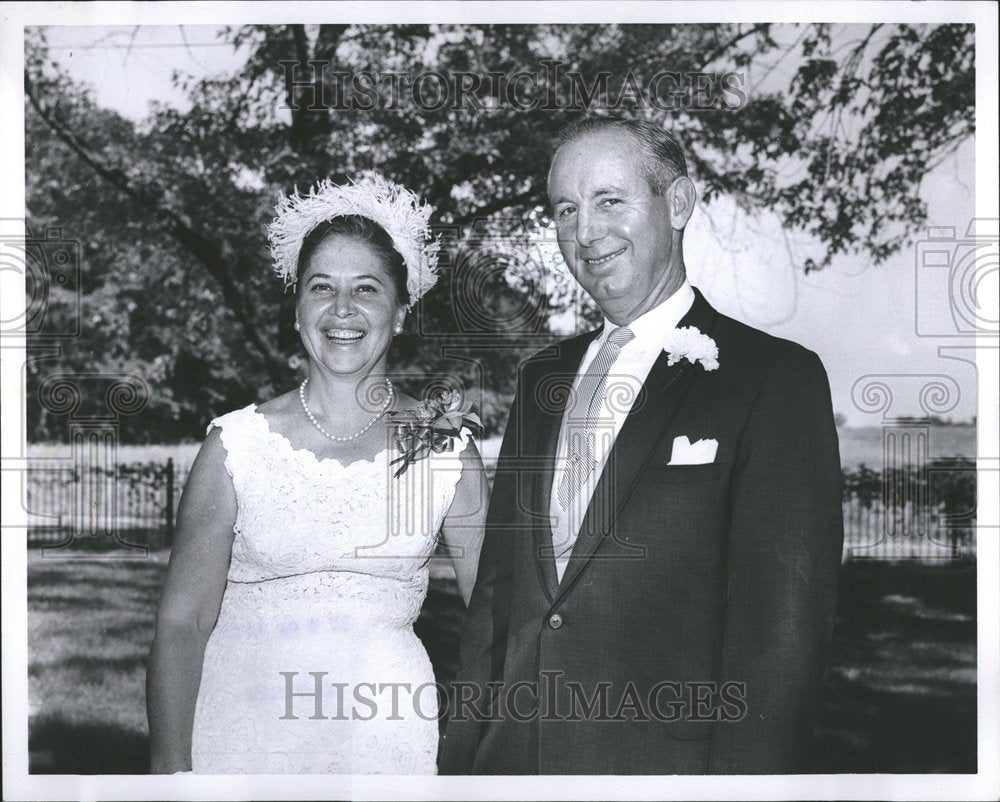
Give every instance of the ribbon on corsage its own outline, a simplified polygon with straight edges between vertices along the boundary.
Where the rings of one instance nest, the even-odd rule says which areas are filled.
[[[393,477],[398,478],[409,466],[433,453],[452,451],[463,427],[467,428],[476,436],[482,436],[483,425],[478,415],[471,411],[471,405],[465,404],[459,390],[443,390],[408,409],[388,415],[390,423],[396,427],[395,441],[401,456],[391,461],[391,465],[400,464]]]

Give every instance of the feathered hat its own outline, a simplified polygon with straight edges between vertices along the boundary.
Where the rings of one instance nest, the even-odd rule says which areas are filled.
[[[300,251],[305,238],[319,224],[340,216],[357,215],[369,218],[380,225],[390,237],[395,248],[403,258],[407,271],[408,306],[410,307],[436,283],[439,242],[432,237],[429,222],[433,208],[420,200],[415,193],[375,172],[366,172],[346,185],[337,185],[327,178],[312,187],[307,195],[299,195],[297,188],[291,195],[283,196],[276,207],[276,217],[268,228],[268,238],[275,271],[284,281],[286,287],[295,285]]]

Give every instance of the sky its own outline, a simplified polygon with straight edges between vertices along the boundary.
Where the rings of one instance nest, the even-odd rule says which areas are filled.
[[[857,256],[837,258],[831,267],[805,275],[793,265],[801,263],[805,254],[816,253],[816,244],[803,235],[784,230],[774,215],[764,212],[751,216],[724,199],[707,206],[701,202],[685,234],[685,256],[690,278],[720,311],[776,335],[800,342],[820,355],[830,376],[834,408],[853,425],[880,425],[882,416],[859,407],[851,390],[864,376],[891,374],[901,377],[944,374],[957,387],[956,405],[942,416],[968,420],[976,413],[975,370],[970,363],[939,356],[939,346],[971,344],[973,340],[942,336],[956,331],[949,305],[947,271],[925,266],[927,245],[911,245],[878,267]],[[80,81],[92,85],[98,103],[138,122],[145,117],[151,100],[185,108],[185,96],[171,83],[174,71],[200,76],[231,72],[241,65],[246,55],[220,43],[215,27],[174,25],[118,28],[48,27],[47,36],[52,53]],[[975,211],[974,142],[970,140],[928,176],[920,190],[929,210],[928,226],[955,228],[958,239],[931,249],[947,252],[955,263],[968,258],[972,247],[964,237]],[[890,383],[906,390],[896,394],[890,415],[919,415],[921,411],[913,379],[895,378]],[[785,80],[792,65],[782,64],[767,76],[765,86]],[[978,291],[997,294],[997,271],[992,271]]]

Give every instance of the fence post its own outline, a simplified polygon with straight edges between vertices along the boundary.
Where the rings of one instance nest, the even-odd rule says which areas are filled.
[[[165,506],[166,524],[166,545],[172,546],[174,530],[174,464],[172,458],[168,458],[166,466],[166,502]]]

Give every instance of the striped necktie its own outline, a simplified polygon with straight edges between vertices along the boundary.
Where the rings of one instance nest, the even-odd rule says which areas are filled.
[[[564,511],[568,511],[581,487],[596,467],[595,429],[598,416],[604,397],[609,370],[616,360],[623,346],[634,338],[633,332],[627,327],[620,327],[612,330],[605,342],[581,379],[565,421],[565,440],[567,444],[567,466],[557,492],[558,501]]]

